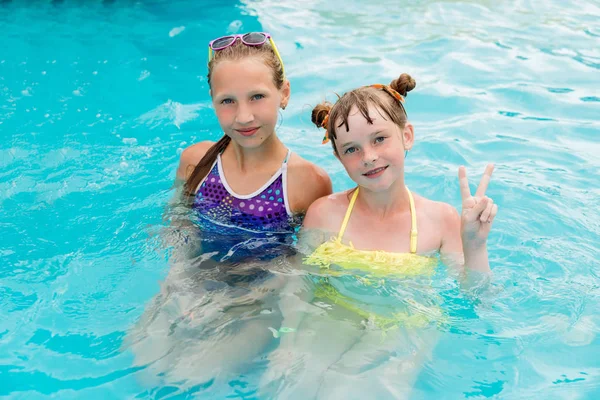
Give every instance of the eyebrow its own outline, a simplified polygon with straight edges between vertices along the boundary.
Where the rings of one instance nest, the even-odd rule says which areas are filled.
[[[259,89],[255,89],[250,91],[246,93],[249,97],[253,96],[257,94],[261,94],[267,96],[268,92],[268,90],[263,88]],[[227,98],[236,98],[237,96],[231,93],[221,93],[223,94],[218,94],[214,97],[218,99]]]
[[[215,99],[220,100],[226,98],[233,98],[237,97],[229,93],[220,93],[222,94],[217,94],[212,97]]]

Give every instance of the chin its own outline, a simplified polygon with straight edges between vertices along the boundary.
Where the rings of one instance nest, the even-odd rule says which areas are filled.
[[[249,137],[237,136],[236,141],[240,146],[245,148],[252,149],[260,147],[265,141],[268,138],[263,135],[257,132],[256,136]]]
[[[388,181],[374,182],[368,179],[361,176],[360,180],[354,180],[357,184],[366,189],[373,192],[383,192],[389,190],[392,185],[392,183]]]

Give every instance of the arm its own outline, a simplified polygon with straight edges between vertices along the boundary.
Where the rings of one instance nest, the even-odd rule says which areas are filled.
[[[440,251],[443,260],[448,261],[447,265],[464,265],[466,272],[477,272],[487,274],[491,273],[488,260],[487,241],[493,221],[497,213],[498,209],[493,200],[485,195],[494,168],[493,164],[489,164],[486,169],[481,180],[475,196],[471,195],[464,167],[459,168],[459,180],[462,202],[462,211],[460,217],[452,207],[448,206],[444,211],[444,234]]]
[[[163,219],[167,225],[163,231],[162,238],[164,247],[173,247],[172,255],[169,259],[171,266],[168,276],[165,281],[167,283],[175,279],[179,272],[185,267],[186,261],[201,253],[200,233],[197,226],[191,221],[190,208],[184,192],[184,185],[198,163],[214,143],[209,141],[205,141],[187,147],[181,154],[173,187],[176,191],[167,206],[163,215]]]
[[[176,171],[176,176],[175,185],[183,184],[190,176],[196,166],[204,156],[206,153],[215,143],[210,141],[203,141],[185,148],[181,155],[179,165]]]
[[[442,206],[442,242],[440,250],[440,256],[444,264],[449,267],[458,272],[464,272],[464,255],[462,245],[462,240],[460,234],[461,219],[456,209],[449,204],[443,203]]]
[[[163,212],[163,224],[159,232],[160,248],[172,250],[168,260],[169,267],[167,275],[160,284],[160,291],[147,306],[144,312],[132,330],[128,335],[134,343],[141,340],[150,334],[148,330],[158,315],[168,327],[168,312],[166,312],[165,303],[171,298],[171,293],[181,287],[181,283],[185,280],[186,267],[194,256],[200,254],[201,248],[198,229],[192,222],[190,218],[190,209],[184,200],[183,191],[185,182],[194,167],[204,154],[201,150],[202,144],[196,144],[185,149],[181,154],[173,188],[175,192],[166,205]],[[140,352],[136,357],[144,357]]]
[[[464,272],[475,271],[483,273],[492,273],[489,265],[487,247],[487,242],[484,242],[478,246],[472,247],[464,246],[461,230],[461,218],[456,209],[448,204],[444,204],[443,217],[443,232],[442,245],[440,249],[440,255],[444,264],[453,269],[459,272]]]

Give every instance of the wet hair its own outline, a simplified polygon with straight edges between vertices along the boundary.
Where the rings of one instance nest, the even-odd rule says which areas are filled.
[[[407,116],[403,107],[395,97],[384,90],[369,86],[364,86],[346,93],[342,96],[333,104],[326,102],[320,103],[313,109],[311,119],[314,124],[318,127],[322,127],[326,129],[335,153],[338,154],[335,144],[337,137],[336,129],[345,126],[347,132],[349,129],[348,116],[355,106],[365,119],[372,125],[373,121],[369,114],[368,109],[369,105],[373,105],[398,126],[403,129],[407,120]],[[412,90],[416,87],[416,82],[410,75],[403,73],[389,84],[390,88],[394,90],[404,97]],[[323,124],[327,116],[329,116],[324,127]],[[341,119],[341,123],[335,124]]]
[[[226,60],[238,61],[244,59],[252,57],[262,60],[273,72],[273,82],[277,89],[282,89],[284,82],[284,72],[281,63],[269,41],[259,46],[247,46],[237,40],[234,44],[222,50],[214,51],[213,56],[208,65],[208,83],[210,88],[214,69],[221,61]],[[211,146],[204,156],[194,168],[184,185],[184,193],[191,197],[200,183],[208,174],[218,155],[226,149],[231,140],[230,136],[224,135],[212,146]]]

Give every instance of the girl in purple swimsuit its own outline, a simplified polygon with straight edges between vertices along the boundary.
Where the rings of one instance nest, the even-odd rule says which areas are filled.
[[[205,382],[227,371],[234,373],[242,363],[260,356],[274,339],[269,327],[278,327],[280,323],[277,309],[281,274],[270,273],[263,261],[287,250],[285,237],[290,240],[312,201],[332,193],[331,180],[323,170],[292,152],[281,142],[275,131],[279,110],[287,107],[290,95],[290,84],[285,76],[283,63],[270,34],[255,32],[214,39],[209,45],[208,82],[215,112],[224,135],[215,143],[204,141],[186,148],[182,153],[176,179],[182,184],[184,197],[197,217],[193,219],[198,228],[187,235],[187,246],[179,239],[185,230],[174,231],[176,251],[170,257],[171,268],[159,294],[148,308],[130,336],[137,364],[147,366],[146,373],[167,381],[180,382]]]

